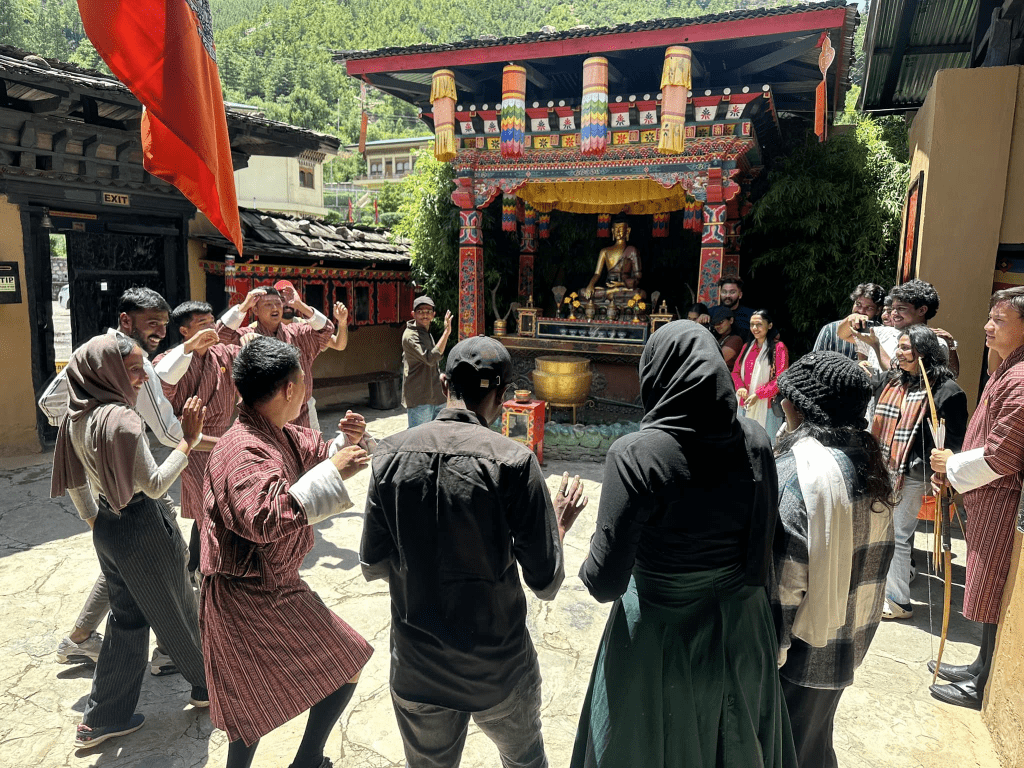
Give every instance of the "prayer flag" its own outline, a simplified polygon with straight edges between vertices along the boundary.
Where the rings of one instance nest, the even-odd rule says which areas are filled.
[[[84,28],[95,49],[117,78],[128,87],[144,106],[141,128],[144,166],[149,173],[174,185],[242,252],[242,239],[234,181],[234,170],[213,38],[211,11],[207,0],[77,0]]]

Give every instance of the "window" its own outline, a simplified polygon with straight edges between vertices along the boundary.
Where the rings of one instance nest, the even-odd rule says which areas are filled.
[[[382,163],[378,161],[370,164],[370,176],[376,176],[381,174],[383,169]]]
[[[325,298],[325,287],[323,283],[317,283],[306,281],[303,286],[304,295],[303,300],[307,305],[322,312],[325,308],[324,296]],[[327,313],[328,319],[332,316],[329,308]]]
[[[396,175],[400,175],[408,173],[411,169],[409,158],[401,158],[396,161],[395,167]]]
[[[304,188],[315,189],[315,178],[314,171],[310,169],[304,169],[300,168],[299,175],[300,186]]]
[[[355,288],[355,302],[354,315],[357,322],[362,323],[371,323],[370,286],[356,286]]]

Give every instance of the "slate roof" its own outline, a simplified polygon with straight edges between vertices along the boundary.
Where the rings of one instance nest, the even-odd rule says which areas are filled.
[[[298,217],[243,208],[240,212],[244,242],[245,258],[254,255],[318,261],[333,262],[332,266],[357,265],[362,268],[410,269],[409,241],[393,238],[385,228],[350,224],[335,225],[312,217]],[[196,239],[234,251],[233,246],[219,233],[192,235]]]
[[[97,117],[107,120],[132,122],[141,118],[142,106],[130,90],[117,79],[95,70],[84,69],[56,59],[48,59],[12,46],[0,45],[0,79],[5,82],[7,98],[42,103],[52,99],[56,91],[87,91],[97,99]],[[226,116],[234,149],[253,154],[280,154],[283,146],[294,145],[303,149],[314,149],[335,155],[340,147],[340,140],[333,136],[269,119],[255,114],[228,110]]]

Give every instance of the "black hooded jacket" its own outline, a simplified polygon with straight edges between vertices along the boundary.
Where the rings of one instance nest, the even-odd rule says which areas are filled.
[[[680,320],[660,328],[649,340],[640,361],[641,395],[646,413],[641,430],[615,441],[607,457],[596,530],[579,575],[593,596],[604,603],[624,594],[634,565],[658,573],[686,573],[737,565],[744,567],[746,584],[766,586],[777,511],[777,476],[770,443],[762,427],[738,415],[732,379],[712,336],[696,323]]]

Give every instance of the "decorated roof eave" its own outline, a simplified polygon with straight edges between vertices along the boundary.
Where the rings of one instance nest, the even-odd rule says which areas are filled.
[[[584,54],[588,55],[680,44],[719,41],[842,27],[847,23],[847,5],[845,0],[827,0],[823,2],[768,9],[741,10],[698,17],[661,19],[607,27],[574,29],[552,34],[539,33],[498,39],[473,39],[450,44],[424,44],[367,51],[339,51],[334,54],[335,61],[344,62],[348,73],[353,76],[386,71],[430,70],[461,65],[545,59]]]

